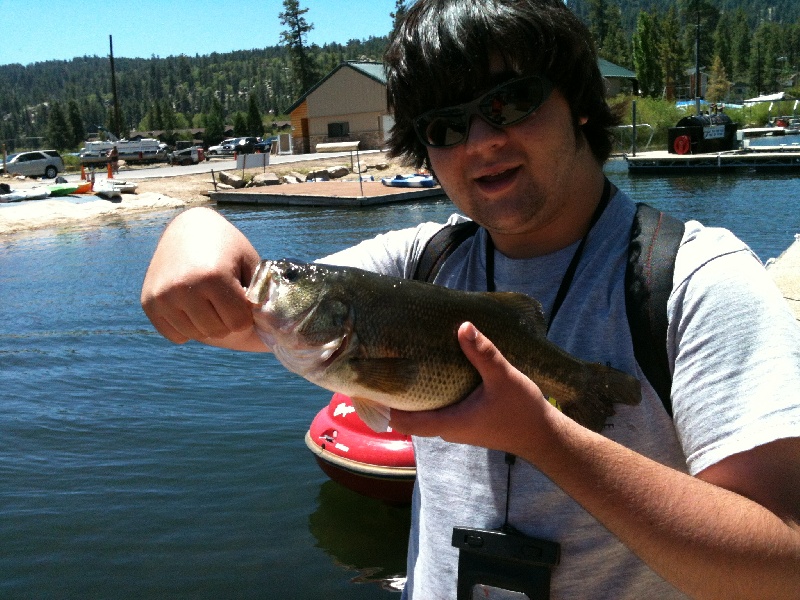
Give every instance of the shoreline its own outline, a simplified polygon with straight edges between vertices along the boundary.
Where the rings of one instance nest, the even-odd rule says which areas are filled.
[[[0,236],[53,228],[92,226],[102,226],[104,220],[115,218],[138,218],[156,211],[181,211],[193,206],[215,203],[207,196],[213,187],[208,172],[203,174],[135,179],[138,186],[136,194],[123,194],[121,201],[109,201],[96,196],[78,196],[0,204]],[[793,241],[778,257],[767,262],[767,271],[780,290],[797,320],[800,321],[800,232]],[[43,184],[37,181],[17,180],[14,187],[28,188]],[[318,159],[307,161],[312,168],[319,166],[322,161]],[[286,171],[300,165],[286,165]],[[125,179],[125,172],[118,176],[119,181]]]
[[[37,200],[11,204],[0,208],[0,235],[20,233],[50,228],[90,225],[101,226],[104,218],[126,216],[137,216],[159,210],[181,209],[210,202],[209,198],[195,199],[182,199],[155,192],[145,192],[137,194],[123,194],[121,201],[109,201],[96,196],[92,198],[64,198]]]

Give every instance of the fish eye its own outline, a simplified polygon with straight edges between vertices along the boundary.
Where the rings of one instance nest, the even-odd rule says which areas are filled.
[[[283,276],[288,282],[293,282],[297,280],[299,276],[299,269],[295,267],[291,267],[283,272]]]

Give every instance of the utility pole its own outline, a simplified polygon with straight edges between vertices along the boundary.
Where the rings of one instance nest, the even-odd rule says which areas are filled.
[[[115,69],[114,61],[112,36],[109,34],[110,54],[111,82],[112,87],[113,109],[113,113],[111,127],[112,131],[117,138],[119,138],[121,134],[121,120],[119,102],[117,92]]]
[[[701,107],[701,94],[700,71],[700,19],[699,0],[695,0],[696,16],[695,58],[695,95],[696,113],[698,116],[702,114]]]

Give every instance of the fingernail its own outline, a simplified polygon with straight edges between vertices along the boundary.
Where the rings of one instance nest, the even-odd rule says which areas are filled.
[[[464,326],[466,326],[464,330],[468,340],[473,342],[477,340],[478,335],[478,331],[476,327],[470,322],[465,322]]]

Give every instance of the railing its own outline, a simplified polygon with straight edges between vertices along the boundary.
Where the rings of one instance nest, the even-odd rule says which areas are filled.
[[[655,133],[655,129],[651,125],[644,123],[637,123],[635,127],[632,125],[620,125],[615,128],[615,150],[620,153],[635,154],[637,150],[647,150],[649,147]],[[641,136],[648,135],[647,140],[644,144],[639,143],[640,132],[644,132]]]

